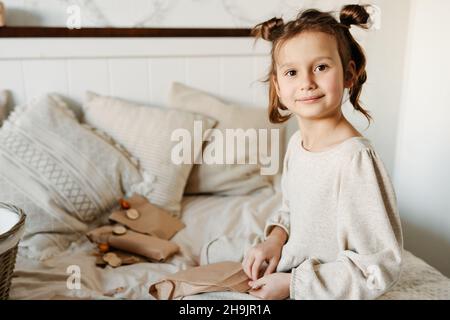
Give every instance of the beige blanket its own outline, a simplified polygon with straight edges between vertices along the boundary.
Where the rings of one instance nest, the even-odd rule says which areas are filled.
[[[251,245],[260,234],[267,218],[280,204],[280,194],[270,189],[265,189],[252,195],[236,197],[204,196],[185,197],[182,204],[183,218],[186,228],[177,233],[172,240],[180,246],[181,252],[165,263],[142,263],[116,268],[107,267],[103,269],[95,267],[95,257],[90,254],[94,247],[86,238],[82,238],[61,255],[42,262],[32,260],[19,256],[17,260],[10,296],[13,299],[154,299],[149,293],[150,285],[167,275],[196,266],[200,263],[212,263],[229,256],[238,260],[242,255],[242,251]],[[405,252],[405,262],[401,279],[397,285],[379,299],[450,299],[450,280],[433,268],[409,252]],[[255,299],[247,294],[228,292],[216,292],[189,296],[181,299]],[[223,256],[211,249],[215,244],[221,247]],[[242,250],[234,250],[238,245]]]

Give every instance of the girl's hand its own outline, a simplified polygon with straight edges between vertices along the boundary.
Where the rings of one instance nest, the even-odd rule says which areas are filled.
[[[268,265],[265,271],[264,275],[268,275],[274,272],[277,266],[280,259],[283,243],[274,238],[269,237],[266,241],[251,248],[247,253],[242,263],[243,270],[249,278],[253,280],[257,280],[259,276],[261,268],[264,262],[268,262]]]
[[[290,297],[290,289],[291,273],[274,273],[265,276],[255,281],[249,281],[249,284],[253,289],[249,291],[250,294],[261,299],[268,300],[282,300]]]

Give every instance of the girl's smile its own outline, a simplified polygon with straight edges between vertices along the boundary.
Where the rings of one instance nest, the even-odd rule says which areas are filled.
[[[298,99],[296,102],[301,102],[303,104],[313,104],[317,102],[322,99],[326,95],[314,95],[316,96],[311,96]]]

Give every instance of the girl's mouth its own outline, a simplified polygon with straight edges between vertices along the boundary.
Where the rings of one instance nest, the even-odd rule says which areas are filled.
[[[310,104],[315,103],[319,100],[323,98],[326,95],[318,95],[316,96],[306,97],[296,100],[298,101],[305,104]]]

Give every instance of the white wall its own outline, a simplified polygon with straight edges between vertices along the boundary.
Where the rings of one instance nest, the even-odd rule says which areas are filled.
[[[247,38],[167,38],[112,38],[108,39],[88,38],[35,38],[26,40],[0,37],[0,88],[9,90],[14,104],[22,104],[37,96],[50,92],[55,92],[67,98],[76,106],[80,106],[84,99],[86,90],[101,94],[119,97],[143,104],[162,107],[168,103],[169,92],[172,82],[178,81],[241,105],[266,108],[266,85],[254,80],[263,76],[262,70],[267,63],[267,53],[271,48],[262,42],[253,47],[253,39]]]
[[[407,68],[404,80],[403,101],[400,112],[400,121],[395,172],[395,179],[404,228],[405,246],[450,277],[450,76],[450,37],[448,33],[450,29],[450,0],[413,0],[411,10],[411,19],[406,62]]]
[[[326,10],[338,8],[343,4],[359,2],[355,0],[221,0],[88,0],[2,0],[8,8],[7,15],[7,25],[16,25],[65,26],[67,18],[67,6],[72,5],[80,6],[82,13],[82,27],[89,27],[119,26],[126,27],[138,26],[155,27],[249,27],[279,14],[288,19],[296,15],[298,10],[305,7],[316,7]]]
[[[402,82],[404,71],[404,58],[408,28],[410,0],[382,0],[374,2],[382,9],[381,29],[377,31],[361,31],[355,30],[355,37],[360,38],[367,55],[367,69],[368,79],[364,87],[361,99],[363,104],[370,112],[374,120],[368,129],[366,129],[368,124],[365,118],[359,113],[355,113],[352,106],[348,104],[344,107],[345,113],[363,134],[371,140],[391,175],[393,174],[398,124],[398,112],[401,104]]]

